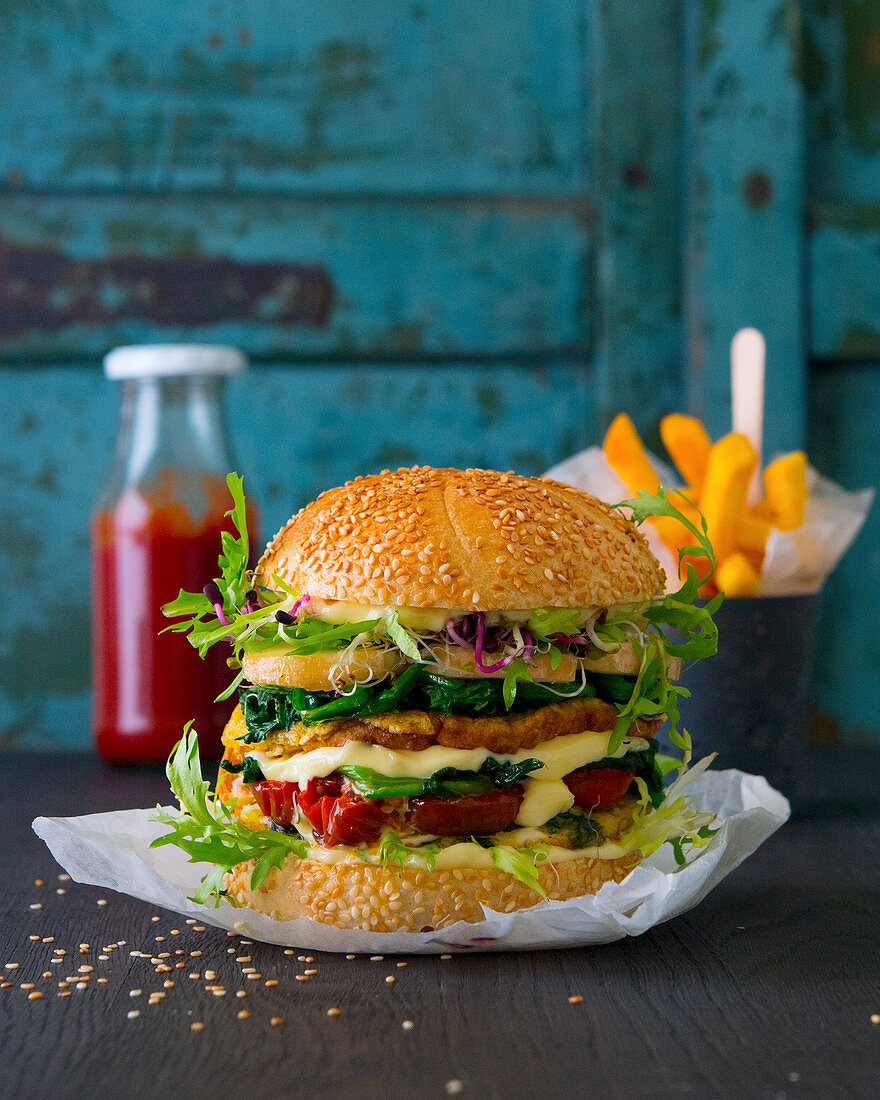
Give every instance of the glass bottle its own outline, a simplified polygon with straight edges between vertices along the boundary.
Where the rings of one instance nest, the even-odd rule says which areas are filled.
[[[231,505],[224,478],[233,467],[228,443],[223,400],[226,378],[245,370],[245,356],[231,347],[194,345],[153,345],[117,348],[105,358],[105,375],[121,384],[122,406],[118,444],[108,480],[97,502],[91,521],[93,673],[93,734],[100,756],[113,763],[164,761],[186,724],[193,719],[204,756],[220,758],[220,736],[230,707],[213,703],[233,677],[221,645],[213,647],[203,661],[182,634],[160,632],[169,624],[159,609],[181,590],[198,591],[216,575],[222,529],[232,529],[224,514]]]

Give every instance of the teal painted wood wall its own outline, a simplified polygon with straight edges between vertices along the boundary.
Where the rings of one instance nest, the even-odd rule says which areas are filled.
[[[100,375],[100,355],[116,343],[158,340],[214,340],[239,344],[255,362],[249,378],[229,390],[237,453],[270,531],[322,488],[360,472],[416,461],[487,465],[535,473],[598,438],[612,413],[626,407],[655,446],[657,418],[671,408],[693,408],[719,433],[727,428],[727,345],[737,326],[756,323],[767,332],[770,359],[768,445],[771,450],[807,442],[818,466],[850,487],[880,481],[877,426],[880,415],[880,300],[875,290],[880,224],[880,18],[873,0],[425,0],[368,4],[205,0],[64,0],[10,3],[0,4],[0,499],[0,566],[11,580],[0,615],[0,744],[86,745],[88,724],[87,515],[116,439],[116,395]],[[865,563],[877,574],[880,528],[875,517],[829,588],[816,698],[836,736],[880,739],[880,671],[871,600],[863,597]],[[855,630],[861,657],[850,661]]]

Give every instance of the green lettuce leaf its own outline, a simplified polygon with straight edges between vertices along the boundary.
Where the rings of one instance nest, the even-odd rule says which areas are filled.
[[[487,850],[493,863],[497,868],[509,874],[533,889],[545,899],[547,895],[539,883],[537,865],[548,858],[548,853],[546,847],[535,849],[524,848],[516,849],[506,846],[495,846]]]
[[[401,652],[412,660],[418,662],[421,658],[421,654],[417,643],[413,635],[400,623],[398,611],[393,611],[386,615],[384,622],[388,634]]]
[[[211,792],[209,783],[203,778],[199,757],[197,735],[188,722],[183,737],[170,754],[166,771],[172,790],[180,805],[179,814],[158,806],[150,820],[169,826],[169,832],[152,841],[151,847],[173,844],[186,853],[192,863],[205,863],[215,865],[203,878],[191,900],[201,904],[213,896],[217,906],[225,892],[222,887],[223,875],[239,864],[254,859],[255,863],[251,876],[251,889],[257,889],[262,884],[272,867],[280,867],[287,856],[306,857],[307,847],[303,839],[272,830],[252,831],[241,824],[234,815],[231,803],[218,803]]]

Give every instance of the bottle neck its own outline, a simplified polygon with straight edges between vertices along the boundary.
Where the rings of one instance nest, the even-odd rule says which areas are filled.
[[[112,497],[129,488],[147,489],[170,470],[180,483],[192,483],[210,474],[223,478],[232,467],[228,446],[224,404],[225,377],[210,375],[126,379],[122,384],[121,423],[115,459],[107,492]]]

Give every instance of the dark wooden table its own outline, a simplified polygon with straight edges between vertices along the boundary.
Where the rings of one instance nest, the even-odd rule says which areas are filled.
[[[447,1097],[719,1097],[784,1099],[880,1096],[880,999],[880,819],[791,822],[695,910],[641,937],[599,948],[501,955],[369,959],[285,951],[276,946],[249,943],[122,896],[59,879],[60,870],[30,829],[30,819],[154,804],[165,797],[165,778],[157,772],[112,772],[86,756],[5,755],[6,796],[3,816],[0,963],[8,986],[0,990],[0,1096],[14,1098],[200,1098]]]

